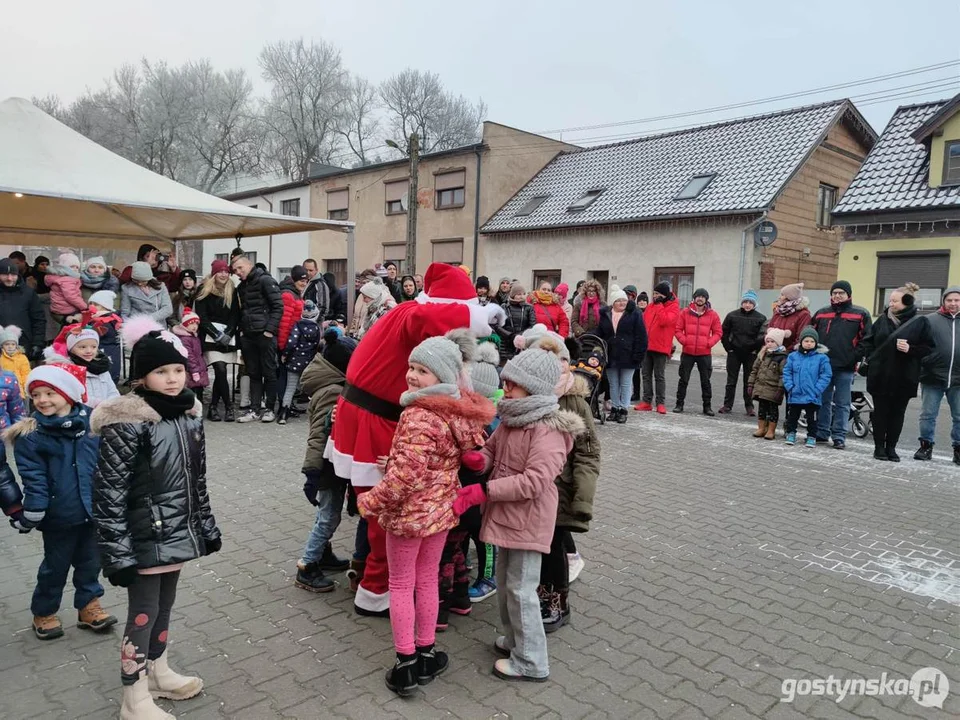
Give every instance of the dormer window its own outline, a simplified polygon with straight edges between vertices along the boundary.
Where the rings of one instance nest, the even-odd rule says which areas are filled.
[[[704,174],[692,177],[674,199],[679,200],[695,199],[706,189],[715,177],[715,174]]]
[[[960,140],[950,141],[945,143],[943,175],[943,185],[956,185],[960,184]]]
[[[588,191],[577,200],[568,206],[567,210],[575,212],[584,210],[590,206],[604,191],[604,189],[593,189]]]

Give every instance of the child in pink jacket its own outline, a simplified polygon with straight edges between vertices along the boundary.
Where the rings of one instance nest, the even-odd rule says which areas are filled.
[[[50,313],[63,325],[80,321],[82,313],[87,310],[87,305],[82,296],[79,258],[74,253],[64,253],[59,256],[57,264],[51,267],[44,277],[44,282],[50,289]]]
[[[425,685],[448,667],[448,654],[434,650],[439,601],[439,563],[448,531],[459,523],[453,509],[459,488],[458,473],[463,455],[483,445],[483,430],[496,413],[491,401],[470,391],[470,383],[464,372],[464,360],[473,358],[477,341],[467,330],[454,330],[446,336],[427,339],[411,351],[406,379],[408,390],[399,397],[404,408],[391,447],[382,481],[370,490],[358,496],[357,505],[363,517],[375,516],[386,533],[386,548],[389,566],[390,615],[397,660],[386,676],[387,687],[403,697],[411,694],[420,685]]]
[[[485,502],[480,537],[482,541],[499,547],[499,554],[496,572],[500,615],[504,634],[495,640],[495,649],[505,657],[495,662],[493,673],[502,679],[544,682],[549,676],[548,654],[537,589],[539,583],[542,554],[549,553],[557,516],[558,492],[555,481],[562,471],[576,436],[586,431],[582,419],[574,413],[560,410],[555,388],[560,380],[562,346],[558,340],[547,336],[506,363],[501,373],[504,395],[497,407],[501,423],[483,449],[486,470],[492,470],[488,482],[461,488],[453,509],[458,515],[471,506]]]

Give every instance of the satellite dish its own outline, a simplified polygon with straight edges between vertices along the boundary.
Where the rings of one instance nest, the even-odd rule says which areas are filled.
[[[400,204],[401,208],[405,213],[408,209],[408,194],[403,194],[400,199]]]

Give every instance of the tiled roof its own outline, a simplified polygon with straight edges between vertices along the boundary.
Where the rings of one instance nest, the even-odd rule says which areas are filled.
[[[850,102],[842,100],[811,106],[560,154],[498,211],[482,228],[483,233],[618,223],[666,218],[743,213],[768,207],[794,172],[839,118],[847,115],[869,146],[875,135]],[[715,173],[714,179],[698,197],[688,200],[674,199],[693,176]],[[582,211],[568,211],[568,207],[590,189],[606,189],[592,204]],[[532,197],[550,196],[530,215],[515,215]]]
[[[960,186],[931,188],[928,181],[929,163],[928,147],[915,141],[911,135],[951,100],[944,100],[931,103],[906,106],[898,108],[833,212],[837,221],[857,219],[857,215],[960,207]]]

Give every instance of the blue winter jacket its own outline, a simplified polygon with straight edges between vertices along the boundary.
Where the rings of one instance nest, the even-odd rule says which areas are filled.
[[[814,350],[808,351],[796,350],[789,355],[783,369],[783,384],[786,391],[788,404],[808,404],[821,405],[821,398],[832,377],[831,365],[827,355],[828,351],[824,345],[820,345]]]
[[[23,509],[25,518],[37,523],[40,530],[64,528],[92,522],[92,500],[93,478],[99,455],[99,437],[89,435],[90,408],[78,404],[64,417],[48,417],[37,412],[15,424],[4,436],[14,441],[14,453],[23,488]]]

